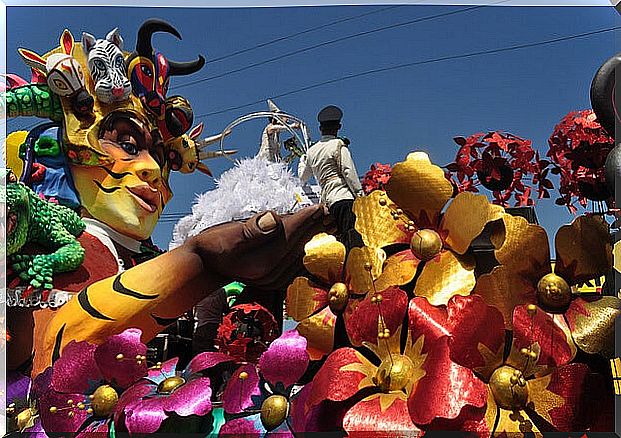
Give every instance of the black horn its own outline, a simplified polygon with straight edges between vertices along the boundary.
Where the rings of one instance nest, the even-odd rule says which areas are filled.
[[[165,21],[158,19],[149,19],[142,24],[138,32],[136,47],[136,51],[139,55],[151,58],[153,49],[151,40],[152,36],[155,32],[164,32],[169,33],[180,39],[182,39],[178,31],[170,24]]]
[[[205,62],[205,58],[201,55],[199,55],[198,59],[194,61],[183,62],[179,62],[168,60],[169,66],[169,76],[177,76],[188,75],[196,72],[204,66]]]

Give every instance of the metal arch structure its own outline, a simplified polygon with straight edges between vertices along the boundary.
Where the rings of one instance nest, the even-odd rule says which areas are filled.
[[[286,126],[286,130],[296,139],[296,143],[301,146],[302,152],[305,154],[310,146],[310,137],[308,132],[308,128],[305,122],[297,116],[282,112],[261,111],[248,114],[237,118],[227,125],[223,132],[232,131],[232,129],[241,124],[248,121],[260,118],[274,118],[283,125]],[[224,136],[220,140],[220,153],[225,157],[232,161],[234,160],[228,157],[225,152],[224,145]],[[296,130],[290,127],[288,123],[285,123],[283,119],[291,120],[300,125],[300,128]],[[302,155],[292,150],[292,155],[300,156]]]

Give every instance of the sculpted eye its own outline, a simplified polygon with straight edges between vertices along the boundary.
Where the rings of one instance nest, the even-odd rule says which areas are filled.
[[[118,55],[115,59],[115,67],[118,68],[123,68],[124,63],[124,59],[122,55]]]
[[[123,150],[127,153],[131,155],[136,155],[140,152],[138,146],[130,142],[121,142],[119,144]]]
[[[104,62],[99,59],[95,59],[93,62],[94,66],[99,70],[105,71],[106,70],[106,66]]]
[[[142,73],[149,77],[153,77],[153,73],[151,69],[147,66],[143,64],[143,65],[140,66]]]
[[[60,90],[67,90],[68,88],[68,87],[63,81],[59,79],[55,79],[54,81],[54,85]]]

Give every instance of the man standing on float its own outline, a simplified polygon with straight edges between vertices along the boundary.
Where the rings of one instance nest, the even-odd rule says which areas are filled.
[[[355,216],[351,209],[355,198],[363,195],[362,187],[350,152],[348,148],[349,140],[336,137],[341,126],[341,121],[343,114],[340,108],[332,105],[324,108],[318,113],[318,120],[320,124],[321,140],[310,147],[306,155],[301,157],[297,173],[303,182],[314,176],[321,189],[321,201],[328,206],[331,215],[335,218],[341,240],[348,250],[354,247],[359,247],[363,246],[362,238],[355,229]]]

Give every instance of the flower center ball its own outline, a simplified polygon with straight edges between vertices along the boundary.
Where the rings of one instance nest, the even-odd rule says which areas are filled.
[[[528,401],[528,382],[525,381],[520,371],[510,366],[502,366],[494,371],[490,379],[489,385],[497,405],[502,408],[508,410],[520,410],[524,408]]]
[[[349,294],[347,286],[343,283],[338,282],[340,283],[336,283],[330,288],[328,296],[330,310],[334,313],[339,313],[343,311],[347,305]]]
[[[173,376],[167,378],[158,385],[157,391],[161,394],[169,394],[185,383],[185,380],[181,377],[177,376]]]
[[[542,277],[537,286],[537,297],[540,305],[548,310],[563,310],[571,303],[571,288],[565,280],[556,274],[550,273]]]
[[[108,385],[102,385],[97,388],[93,394],[91,404],[94,415],[98,417],[107,417],[113,412],[116,407],[118,400],[118,394],[115,389]]]
[[[281,395],[272,395],[264,401],[261,407],[260,417],[263,425],[267,431],[272,431],[285,421],[288,414],[289,404],[286,398]]]
[[[430,229],[420,229],[411,237],[410,248],[413,254],[421,261],[429,261],[436,257],[440,252],[442,248],[442,240],[438,233]]]
[[[403,391],[406,387],[414,373],[414,366],[409,357],[402,355],[393,355],[391,361],[391,358],[384,359],[378,368],[374,379],[377,386],[385,393],[396,391]]]

